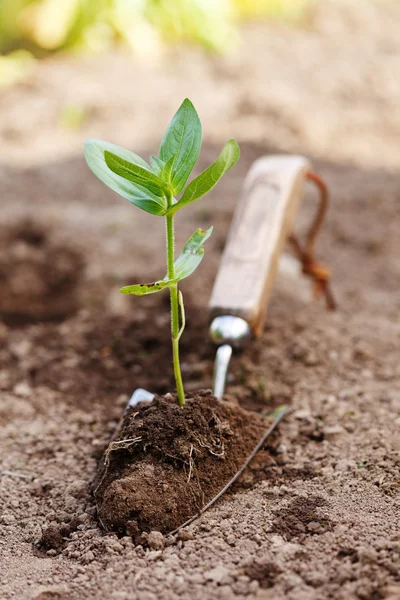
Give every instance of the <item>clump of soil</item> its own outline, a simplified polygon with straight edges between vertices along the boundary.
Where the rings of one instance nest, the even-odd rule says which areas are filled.
[[[305,498],[301,497],[295,497],[288,507],[279,510],[273,524],[272,530],[280,534],[289,540],[302,534],[321,534],[333,529],[333,524],[330,518],[325,513],[321,512],[321,508],[327,504],[324,498],[314,495]]]
[[[274,562],[270,560],[268,556],[267,557],[263,556],[259,557],[258,556],[248,562],[250,563],[246,565],[243,570],[244,574],[252,581],[258,581],[261,588],[266,589],[274,586],[275,581],[277,577],[283,570]]]
[[[171,394],[156,398],[152,403],[133,408],[124,419],[119,435],[110,444],[105,455],[104,465],[94,492],[98,508],[98,515],[103,527],[136,536],[152,530],[169,533],[195,514],[216,495],[238,470],[259,440],[267,425],[267,418],[248,412],[231,402],[218,400],[207,390],[186,401],[185,407],[179,407],[176,400]]]
[[[42,535],[38,541],[37,546],[39,549],[44,551],[53,550],[61,551],[65,546],[69,536],[74,531],[80,523],[76,520],[73,519],[70,523],[56,524],[50,524],[42,531]]]
[[[43,225],[28,220],[16,226],[0,232],[0,317],[6,324],[19,325],[30,322],[60,320],[74,313],[78,307],[78,287],[83,268],[83,259],[77,250],[53,240],[51,234]]]

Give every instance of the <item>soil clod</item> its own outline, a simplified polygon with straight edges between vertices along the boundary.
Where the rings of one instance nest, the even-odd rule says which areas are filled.
[[[132,535],[137,541],[142,531],[150,532],[147,541],[151,548],[161,545],[162,534],[169,533],[195,514],[216,495],[238,470],[251,452],[268,426],[268,419],[242,409],[236,404],[218,400],[208,390],[187,401],[183,409],[177,405],[175,398],[157,397],[153,402],[134,409],[125,418],[117,439],[112,441],[105,454],[104,463],[95,488],[99,519],[105,528]]]

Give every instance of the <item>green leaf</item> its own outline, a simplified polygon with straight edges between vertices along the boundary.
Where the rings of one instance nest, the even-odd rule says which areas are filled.
[[[162,280],[147,284],[137,284],[123,287],[119,291],[124,294],[133,294],[139,296],[141,296],[158,292],[170,286],[171,281],[165,280]]]
[[[170,192],[169,187],[163,180],[149,170],[126,160],[107,150],[104,153],[105,161],[110,170],[116,174],[131,182],[142,186],[161,197],[164,194]]]
[[[173,155],[165,164],[160,174],[160,177],[166,182],[170,184],[171,182],[173,170],[174,163],[175,159],[175,155]]]
[[[175,280],[178,281],[187,277],[192,274],[202,261],[204,253],[204,248],[202,247],[206,240],[211,236],[214,227],[210,227],[208,230],[198,229],[193,234],[186,243],[180,256],[175,260]]]
[[[166,163],[158,157],[150,156],[150,162],[153,172],[165,182],[169,184],[171,183],[171,178],[173,166],[174,165],[175,155],[173,155]]]
[[[153,171],[156,175],[160,176],[160,175],[162,171],[165,166],[165,162],[163,161],[159,158],[158,157],[150,156],[150,164]]]
[[[196,110],[189,99],[185,99],[180,107],[172,119],[165,133],[161,143],[159,155],[162,160],[167,163],[174,154],[175,156],[172,168],[172,175],[171,182],[174,194],[178,194],[183,188],[197,161],[200,151],[202,136],[202,129],[200,120]]]
[[[92,171],[103,183],[129,201],[143,210],[152,214],[160,216],[164,215],[168,208],[168,204],[166,198],[157,194],[140,184],[134,183],[117,174],[110,169],[106,163],[104,154],[107,151],[137,166],[142,168],[150,173],[149,166],[142,158],[135,154],[110,143],[95,139],[89,139],[85,141],[85,157],[88,165]]]
[[[164,279],[148,284],[137,284],[126,286],[120,289],[120,292],[124,294],[131,294],[139,296],[155,293],[170,287],[193,273],[202,260],[204,253],[204,248],[202,247],[205,242],[211,235],[213,228],[212,226],[207,230],[197,229],[186,243],[181,254],[176,260],[174,264],[175,268],[175,278],[169,279],[167,274]]]
[[[221,178],[229,169],[233,167],[240,157],[240,150],[236,141],[231,138],[225,145],[217,160],[191,182],[187,187],[182,197],[173,208],[173,212],[196,200],[210,191],[218,182]]]

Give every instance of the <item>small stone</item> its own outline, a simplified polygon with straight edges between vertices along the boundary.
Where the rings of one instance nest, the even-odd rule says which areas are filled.
[[[31,396],[32,392],[32,389],[27,382],[22,381],[18,383],[14,386],[13,391],[17,396],[23,397],[27,397]]]
[[[122,544],[116,541],[108,547],[115,552],[119,553],[123,551],[124,548]]]
[[[73,482],[67,486],[66,491],[66,493],[76,498],[80,498],[86,494],[88,490],[88,486],[87,482],[83,480],[78,479]]]
[[[218,584],[221,583],[224,578],[229,574],[229,570],[221,564],[203,574],[206,580],[213,581]]]
[[[26,339],[10,344],[10,348],[11,352],[16,358],[21,359],[27,356],[30,352],[32,348],[32,342]]]
[[[125,536],[121,538],[120,539],[120,543],[126,548],[131,548],[132,546],[132,538],[129,536]]]
[[[376,562],[378,557],[376,551],[371,548],[370,548],[363,547],[358,549],[358,555],[360,562],[365,564],[372,563]]]
[[[248,587],[249,591],[249,594],[255,594],[257,593],[260,586],[258,581],[256,580],[254,580],[250,582]]]
[[[293,523],[293,528],[297,531],[295,532],[305,533],[306,529],[305,525],[300,521],[297,521]]]
[[[148,544],[151,550],[161,550],[163,549],[165,544],[164,537],[162,533],[158,531],[151,531],[148,536],[147,541]]]
[[[85,564],[87,564],[93,561],[95,557],[93,552],[91,551],[87,551],[82,557],[82,562]]]
[[[324,530],[323,529],[320,523],[316,521],[311,521],[307,526],[307,531],[308,531],[312,533],[319,533]]]
[[[194,539],[194,535],[190,531],[183,529],[178,532],[178,539],[184,542],[187,541]]]
[[[353,348],[353,358],[357,360],[360,360],[365,361],[369,359],[373,358],[373,354],[374,354],[372,346],[368,345],[365,341],[358,341]]]
[[[192,583],[193,584],[202,585],[204,582],[204,578],[202,574],[200,573],[193,573],[191,574],[189,573],[187,578],[188,582]]]
[[[81,513],[77,518],[77,519],[79,522],[80,523],[87,523],[90,519],[91,518],[89,514],[85,513]]]
[[[153,562],[159,559],[162,555],[162,550],[153,550],[148,553],[147,556],[148,561]]]
[[[343,436],[343,435],[345,431],[341,426],[337,425],[333,426],[329,426],[325,427],[323,431],[324,433],[324,438],[329,441],[333,441],[338,439]]]
[[[174,537],[175,536],[169,535],[168,536],[164,538],[165,547],[175,546],[176,541]]]
[[[320,359],[319,358],[314,352],[310,351],[306,354],[306,355],[304,359],[304,364],[307,366],[315,366],[319,364],[320,363]]]
[[[297,419],[302,420],[308,420],[311,416],[311,412],[307,409],[299,409],[294,413],[294,417]]]
[[[54,520],[55,520],[60,523],[65,522],[70,520],[70,517],[66,511],[61,510],[56,513],[55,514]],[[51,513],[46,514],[46,518],[48,521],[53,520]]]

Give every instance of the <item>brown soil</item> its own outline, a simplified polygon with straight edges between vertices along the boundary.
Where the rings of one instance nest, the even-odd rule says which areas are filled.
[[[400,67],[399,8],[397,3],[360,1],[323,3],[312,21],[299,29],[276,23],[245,26],[244,43],[236,56],[206,57],[193,50],[175,51],[161,67],[134,65],[123,55],[81,59],[63,57],[41,63],[30,81],[2,93],[0,100],[1,275],[0,372],[0,598],[8,600],[212,600],[397,600],[400,596],[399,423],[400,415],[399,310],[399,143]],[[160,277],[165,273],[163,222],[132,207],[96,181],[81,158],[84,137],[103,137],[147,155],[156,151],[161,131],[184,95],[192,98],[201,113],[207,137],[199,169],[215,158],[226,138],[238,137],[243,158],[211,196],[178,216],[178,248],[197,227],[215,226],[201,267],[182,287],[187,309],[187,328],[182,338],[182,362],[187,393],[211,387],[214,349],[208,339],[207,304],[241,184],[251,162],[263,153],[283,151],[306,154],[330,186],[332,201],[322,237],[318,243],[318,257],[331,266],[339,310],[329,314],[321,303],[311,303],[309,283],[280,271],[262,337],[233,358],[226,395],[247,411],[290,401],[293,410],[241,479],[239,486],[173,539],[152,532],[144,545],[99,527],[91,488],[100,460],[134,388],[142,386],[161,395],[174,390],[169,348],[168,293],[137,299],[119,295],[119,286]],[[67,102],[82,105],[88,113],[82,130],[64,130],[58,116]],[[310,218],[313,198],[307,194],[296,224],[301,231]],[[42,236],[18,233],[27,219]]]
[[[0,316],[5,324],[16,325],[38,321],[62,320],[74,313],[79,305],[78,295],[79,283],[83,268],[83,260],[79,253],[70,247],[54,242],[49,235],[49,229],[43,225],[34,221],[26,220],[0,232]]]
[[[154,530],[167,534],[173,531],[198,512],[229,482],[256,446],[267,426],[266,420],[225,401],[218,401],[210,392],[206,391],[186,400],[185,407],[180,408],[173,396],[157,398],[150,404],[130,411],[124,418],[119,435],[109,445],[105,454],[104,465],[94,492],[100,521],[105,528],[114,530],[121,534],[134,532],[135,536]]]

